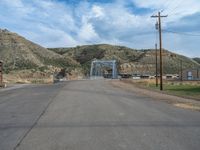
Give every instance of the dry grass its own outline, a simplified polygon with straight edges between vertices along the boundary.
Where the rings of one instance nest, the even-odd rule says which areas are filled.
[[[193,99],[198,100],[200,101],[200,81],[177,81],[163,80],[163,88],[164,88],[163,92],[170,95],[174,95],[185,98]],[[151,79],[137,80],[133,80],[129,79],[127,80],[123,80],[121,81],[125,83],[129,83],[133,84],[138,87],[142,88],[151,89],[149,90],[159,91],[159,87],[160,86],[156,87],[155,79]]]
[[[29,70],[22,70],[20,71],[13,71],[8,74],[4,74],[3,79],[5,83],[10,84],[20,83],[21,84],[49,84],[54,83],[54,81],[52,73],[50,72],[45,73],[45,72]],[[71,74],[67,74],[67,80],[74,80],[83,79],[84,75],[79,72],[79,70],[75,70],[71,71]]]
[[[189,103],[174,103],[173,105],[180,108],[188,109],[200,111],[200,106],[197,106],[193,104]]]
[[[25,70],[21,71],[18,71],[12,72],[8,74],[4,74],[4,82],[8,84],[10,83],[12,84],[16,83],[25,84],[31,83],[36,84],[49,84],[53,83],[53,76],[51,75],[39,72],[32,72],[29,70]]]

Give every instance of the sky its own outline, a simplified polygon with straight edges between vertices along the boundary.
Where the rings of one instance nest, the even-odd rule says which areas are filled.
[[[162,15],[168,15],[168,17],[162,19],[163,48],[167,49],[173,52],[191,57],[200,57],[200,0],[129,0],[0,0],[0,28],[14,32],[44,47],[72,47],[80,45],[99,44],[109,44],[125,46],[136,49],[143,49],[154,48],[157,41],[158,43],[158,34],[155,28],[155,24],[158,18],[151,18],[152,15],[157,15],[159,10]]]

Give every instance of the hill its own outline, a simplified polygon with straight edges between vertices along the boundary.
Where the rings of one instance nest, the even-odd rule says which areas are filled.
[[[35,69],[43,67],[58,67],[60,68],[70,66],[77,65],[77,62],[70,58],[62,56],[58,54],[36,44],[22,37],[15,33],[10,32],[7,30],[1,30],[0,28],[0,60],[3,60],[4,64],[4,68],[9,71],[12,70],[32,69],[35,68]]]
[[[122,46],[115,46],[104,44],[100,44],[102,45],[91,45],[79,46],[72,48],[62,48],[48,49],[61,54],[66,57],[70,57],[80,63],[83,69],[85,74],[88,74],[90,69],[91,61],[94,59],[101,59],[105,60],[116,59],[120,65],[121,64],[124,63],[132,59],[136,59],[131,57],[134,56],[138,56],[140,53],[140,51],[133,50]]]
[[[34,43],[15,33],[13,33],[5,29],[4,30],[0,29],[0,58],[4,63],[4,73],[9,73],[13,74],[11,76],[20,76],[20,81],[21,83],[21,79],[25,79],[34,77],[37,78],[45,77],[49,77],[56,71],[58,71],[64,68],[65,70],[66,68],[69,73],[73,70],[80,67],[79,63],[72,59],[72,58],[58,54],[43,47]],[[9,77],[8,81],[9,80],[10,80],[10,75]]]
[[[101,59],[103,60],[116,59],[119,65],[119,70],[121,73],[150,74],[155,74],[155,61],[156,51],[153,49],[138,50],[129,48],[122,46],[115,46],[104,44],[100,44],[98,45],[91,45],[79,46],[72,48],[62,48],[48,49],[65,56],[70,57],[79,62],[84,69],[86,74],[87,73],[88,73],[90,68],[90,64],[93,59]],[[179,73],[181,61],[182,61],[182,63],[183,69],[188,68],[192,68],[199,67],[200,65],[195,61],[187,57],[164,50],[163,53],[163,65],[164,69],[163,69],[165,74],[174,74]],[[158,60],[159,62],[159,58],[158,56]]]
[[[113,59],[117,60],[119,73],[149,74],[155,74],[155,57],[156,51],[152,49],[138,50],[122,46],[115,46],[106,44],[90,45],[79,46],[70,48],[51,48],[47,49],[30,41],[19,35],[15,33],[10,32],[7,30],[0,30],[0,60],[3,60],[4,64],[4,69],[5,73],[13,72],[14,76],[19,75],[22,79],[32,77],[40,78],[42,76],[51,75],[59,70],[64,69],[68,72],[68,76],[78,77],[83,77],[83,74],[88,76],[90,69],[91,61],[95,59],[108,60]],[[164,50],[163,55],[163,59],[164,73],[167,74],[175,73],[179,73],[180,69],[180,65],[182,61],[183,68],[194,68],[200,66],[196,61],[187,57],[170,52],[171,51]]]
[[[200,64],[200,58],[197,57],[195,58],[192,59],[194,60]]]

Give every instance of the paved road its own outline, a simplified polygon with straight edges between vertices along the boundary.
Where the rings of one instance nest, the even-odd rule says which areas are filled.
[[[11,150],[15,149],[20,150],[200,150],[200,113],[198,112],[176,108],[168,104],[154,100],[148,97],[134,93],[127,92],[110,86],[107,81],[101,80],[95,80],[91,81],[76,81],[61,83],[53,85],[31,86],[24,87],[7,91],[0,91],[0,150]]]

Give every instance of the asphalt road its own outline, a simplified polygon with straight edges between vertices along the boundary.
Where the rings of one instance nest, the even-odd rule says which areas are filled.
[[[65,82],[52,85],[29,86],[3,91],[0,90],[0,150],[77,150],[200,150],[200,113],[175,107],[160,101],[135,93],[125,91],[113,87],[106,81],[100,80],[84,81],[79,81]]]

